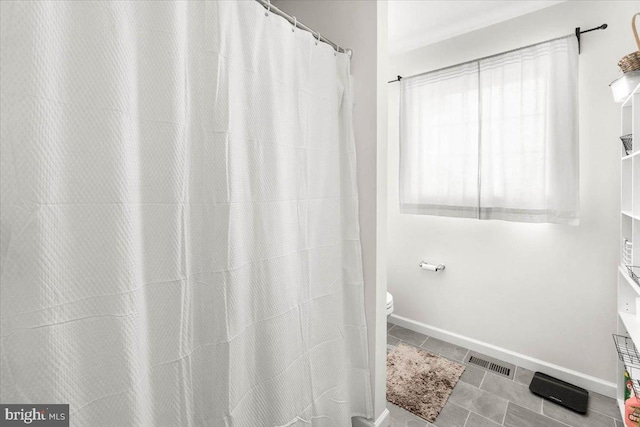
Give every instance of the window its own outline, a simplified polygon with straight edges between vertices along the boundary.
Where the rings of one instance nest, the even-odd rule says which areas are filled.
[[[577,43],[574,37],[566,37],[464,64],[401,80],[400,121],[400,208],[402,213],[435,215],[528,222],[578,223],[579,189],[578,160]]]

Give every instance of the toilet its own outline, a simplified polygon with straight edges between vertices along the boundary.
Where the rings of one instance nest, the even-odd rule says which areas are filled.
[[[393,296],[388,291],[386,294],[386,312],[387,316],[389,316],[393,313],[394,309],[393,302]]]

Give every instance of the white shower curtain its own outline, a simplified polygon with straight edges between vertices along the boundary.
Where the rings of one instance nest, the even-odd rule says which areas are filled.
[[[194,1],[54,2],[2,2],[1,171],[1,295],[0,400],[4,403],[69,403],[72,426],[348,426],[352,415],[372,416],[359,235],[349,58],[272,14],[253,1],[235,2]]]

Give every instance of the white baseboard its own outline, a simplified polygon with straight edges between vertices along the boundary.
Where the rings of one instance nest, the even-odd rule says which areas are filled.
[[[539,371],[586,389],[616,399],[616,384],[573,370],[537,359],[468,337],[425,324],[393,314],[388,319],[389,323],[396,324],[405,328],[470,349],[533,371]]]
[[[382,414],[374,421],[370,419],[367,419],[360,417],[353,418],[352,423],[352,427],[388,427],[390,423],[390,413],[386,407]]]

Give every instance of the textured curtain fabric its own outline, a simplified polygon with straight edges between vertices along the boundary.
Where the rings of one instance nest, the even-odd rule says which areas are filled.
[[[401,80],[400,124],[401,134],[400,187],[400,208],[403,213],[424,214],[527,222],[578,223],[579,198],[578,137],[578,55],[576,37],[570,36],[442,70]]]
[[[361,266],[349,58],[292,26],[254,2],[202,2],[162,1],[54,2],[2,2],[1,173],[1,296],[0,400],[4,403],[70,403],[71,426],[347,426],[352,415],[372,416]]]

